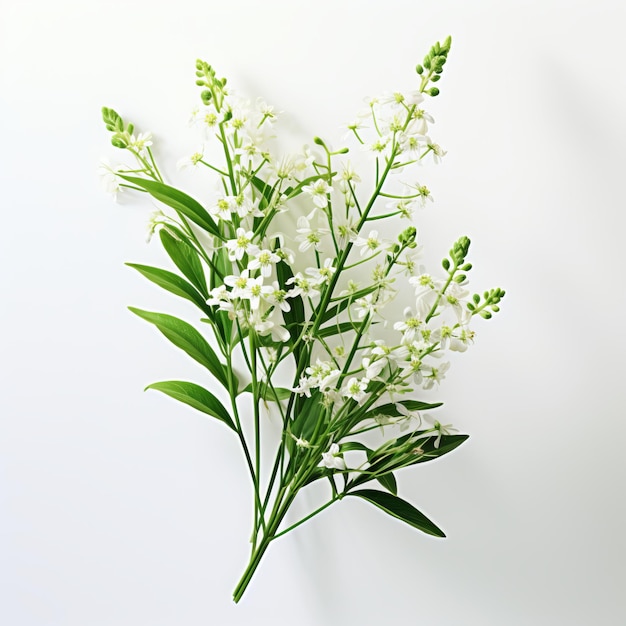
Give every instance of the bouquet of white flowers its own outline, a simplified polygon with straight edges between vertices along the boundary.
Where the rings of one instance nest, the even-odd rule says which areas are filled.
[[[239,439],[252,484],[254,504],[250,561],[233,595],[238,602],[270,543],[348,495],[364,499],[385,512],[432,536],[445,536],[435,524],[398,495],[394,471],[443,456],[467,439],[427,413],[442,405],[417,399],[419,389],[430,389],[442,380],[450,364],[445,359],[446,351],[465,351],[475,338],[470,326],[473,317],[491,318],[505,292],[499,288],[470,295],[467,285],[469,238],[461,237],[443,260],[440,275],[426,273],[416,262],[417,230],[410,224],[389,240],[375,226],[383,219],[395,226],[432,198],[426,185],[406,181],[415,166],[428,159],[438,162],[445,153],[429,136],[433,119],[422,106],[426,98],[435,96],[451,43],[450,38],[433,46],[417,70],[416,90],[369,99],[367,109],[348,127],[356,143],[371,154],[372,188],[362,189],[361,178],[347,159],[348,148],[333,150],[317,136],[314,150],[280,158],[271,151],[271,131],[277,118],[272,106],[236,97],[208,63],[197,61],[195,70],[202,101],[192,120],[220,146],[222,162],[210,162],[201,150],[179,164],[202,168],[220,186],[212,202],[205,206],[185,192],[165,183],[154,158],[150,133],[139,134],[112,109],[103,108],[103,117],[114,146],[133,155],[134,165],[103,166],[105,184],[113,192],[131,189],[149,193],[162,207],[150,221],[149,234],[157,233],[177,272],[139,264],[128,264],[154,283],[191,303],[200,310],[202,331],[173,315],[130,308],[206,369],[206,382],[164,381],[149,386],[218,420]],[[328,501],[295,523],[285,525],[285,516],[300,491],[316,481],[328,482]],[[261,433],[272,414],[282,425],[272,456],[262,458]],[[394,321],[392,303],[402,279],[414,292],[413,305]],[[285,210],[297,215],[295,232],[284,232],[278,225]],[[378,432],[379,442],[372,444],[369,431]],[[235,370],[234,361],[245,364],[243,373]]]

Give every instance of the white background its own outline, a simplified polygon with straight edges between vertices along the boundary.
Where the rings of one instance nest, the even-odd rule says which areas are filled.
[[[0,623],[10,626],[131,626],[387,624],[468,625],[621,625],[626,623],[624,400],[624,188],[626,12],[617,0],[528,2],[427,0],[420,2],[226,2],[178,0],[167,7],[150,2],[40,0],[3,5],[0,27],[1,133],[0,350]],[[471,435],[469,442],[447,458],[400,474],[400,492],[446,529],[447,540],[430,539],[359,501],[344,501],[272,546],[241,604],[235,607],[229,596],[246,562],[251,500],[240,452],[226,429],[161,395],[141,392],[152,381],[198,376],[198,369],[147,324],[127,312],[126,305],[184,314],[191,311],[122,264],[162,262],[157,243],[143,243],[150,203],[113,204],[100,190],[96,170],[100,156],[117,157],[100,120],[100,106],[111,106],[154,134],[171,179],[176,180],[175,159],[195,149],[197,141],[185,122],[198,99],[193,61],[204,57],[244,93],[263,96],[285,114],[283,122],[301,144],[319,134],[341,143],[340,124],[352,118],[366,95],[412,86],[414,68],[434,41],[453,35],[453,48],[433,107],[436,139],[449,151],[443,165],[427,174],[436,203],[417,217],[421,238],[432,258],[440,258],[459,234],[472,237],[473,286],[507,288],[501,315],[478,326],[477,344],[454,364],[437,396],[447,402],[441,417]]]

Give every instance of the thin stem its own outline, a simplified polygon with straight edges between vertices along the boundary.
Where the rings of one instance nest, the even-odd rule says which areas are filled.
[[[332,504],[338,500],[342,499],[344,493],[340,494],[336,494],[333,498],[323,505],[314,511],[297,522],[293,524],[286,529],[274,535],[271,539],[272,540],[276,539],[285,534],[291,531],[302,524],[318,514],[327,508]]]

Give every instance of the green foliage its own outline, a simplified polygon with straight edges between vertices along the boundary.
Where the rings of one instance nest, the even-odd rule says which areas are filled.
[[[235,431],[237,430],[228,412],[218,399],[210,392],[201,386],[194,383],[182,381],[163,381],[148,385],[145,389],[153,389],[161,392],[181,402],[190,406],[199,411],[212,416],[223,422],[230,428]]]
[[[386,513],[394,517],[427,534],[442,538],[446,535],[436,525],[423,514],[409,503],[393,494],[374,490],[366,489],[348,493],[347,495],[356,496],[369,502]]]
[[[222,364],[214,351],[202,335],[191,325],[171,315],[146,311],[129,306],[129,310],[157,327],[165,337],[199,363],[209,370],[228,391],[229,387],[229,373],[227,368]]]
[[[151,150],[152,134],[133,135],[134,127],[112,109],[104,107],[101,114],[114,146],[128,151],[137,164],[106,168],[105,183],[113,193],[126,189],[146,193],[164,206],[150,221],[149,237],[158,231],[160,242],[171,263],[170,269],[128,263],[157,286],[192,303],[200,313],[193,324],[171,315],[129,307],[132,312],[155,326],[172,343],[204,368],[199,373],[210,382],[161,381],[148,386],[224,423],[236,433],[251,480],[254,502],[251,560],[233,596],[238,602],[269,543],[348,495],[355,496],[427,534],[443,538],[443,532],[411,504],[399,497],[395,471],[443,457],[467,440],[467,436],[450,434],[453,430],[419,414],[443,405],[417,399],[416,391],[438,385],[449,365],[435,359],[448,350],[464,350],[474,339],[467,320],[476,315],[489,319],[498,309],[505,292],[496,288],[467,298],[469,238],[460,236],[441,263],[444,276],[425,273],[413,258],[419,240],[416,226],[408,225],[388,242],[369,229],[373,220],[411,216],[414,208],[431,199],[428,186],[389,185],[391,179],[429,156],[436,164],[446,152],[429,138],[432,121],[414,90],[371,101],[367,129],[356,123],[350,127],[359,143],[372,149],[372,173],[364,183],[348,161],[339,158],[349,151],[315,136],[313,150],[277,157],[265,139],[276,114],[261,100],[250,106],[230,91],[211,65],[198,59],[195,79],[205,108],[195,120],[212,131],[223,159],[196,153],[186,161],[219,177],[218,197],[209,206],[164,181]],[[436,97],[451,44],[450,37],[433,45],[417,69],[420,93]],[[329,484],[329,501],[285,530],[281,524],[300,490],[321,478]],[[388,303],[403,289],[400,277],[415,287],[415,301],[404,315]],[[297,224],[297,233],[284,232],[276,217],[289,211]],[[273,458],[267,451],[264,429],[280,429]],[[375,331],[381,321],[396,334],[394,339],[377,339]],[[364,434],[379,435],[378,443],[367,445],[358,439]],[[215,387],[229,399],[228,408],[213,393]],[[290,377],[283,387],[273,384],[283,375]],[[363,487],[376,482],[384,491]]]

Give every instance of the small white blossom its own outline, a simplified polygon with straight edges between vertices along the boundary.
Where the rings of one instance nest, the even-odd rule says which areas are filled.
[[[322,462],[324,466],[330,469],[336,469],[340,471],[346,469],[345,461],[341,455],[339,445],[336,443],[332,443],[330,447],[328,452],[322,454]]]
[[[306,217],[301,216],[298,220],[296,232],[299,233],[296,237],[296,241],[300,242],[299,251],[305,251],[312,247],[318,250],[323,236],[329,232],[327,229],[321,228],[311,228],[309,221]]]
[[[200,146],[199,150],[189,156],[183,157],[177,161],[177,169],[182,170],[191,167],[195,169],[204,157],[204,146]]]
[[[431,365],[425,366],[423,376],[424,374],[423,387],[425,389],[429,389],[433,388],[434,384],[439,382],[445,378],[445,374],[450,366],[450,362],[445,362],[436,367]]]
[[[225,244],[228,250],[229,258],[231,261],[236,260],[241,260],[245,254],[250,255],[256,255],[259,251],[259,247],[251,243],[254,236],[254,234],[251,230],[246,232],[243,228],[238,228],[236,232],[236,239],[228,240]]]
[[[353,399],[360,405],[364,403],[368,395],[366,391],[370,381],[366,377],[359,379],[353,377],[348,382],[341,390],[342,395],[346,398]]]
[[[321,285],[329,283],[336,269],[333,265],[333,259],[327,258],[321,268],[307,268],[306,272],[312,279],[315,285],[321,286]]]
[[[262,249],[248,263],[248,269],[253,270],[260,269],[261,273],[264,277],[269,277],[272,272],[273,266],[280,261],[279,255],[272,251],[267,249]]]
[[[328,206],[328,194],[330,194],[332,190],[325,179],[321,178],[312,183],[303,187],[301,190],[311,196],[315,207],[323,209]]]
[[[363,256],[367,253],[374,253],[380,249],[383,244],[379,238],[377,230],[372,230],[366,238],[358,237],[354,243],[355,246],[361,248],[360,255]]]
[[[149,131],[145,133],[140,133],[136,138],[134,134],[130,136],[129,147],[135,150],[141,154],[148,150],[146,149],[152,145],[152,135]]]
[[[122,192],[121,181],[118,174],[124,171],[124,167],[120,165],[112,165],[107,159],[102,158],[98,170],[102,186],[105,192],[112,195],[115,202],[117,202],[117,194]]]

